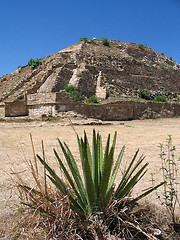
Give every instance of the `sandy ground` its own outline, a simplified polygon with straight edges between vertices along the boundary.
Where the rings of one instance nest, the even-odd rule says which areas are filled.
[[[57,122],[26,122],[22,123],[12,122],[0,122],[0,213],[1,219],[9,217],[17,210],[18,206],[18,198],[13,189],[13,184],[11,178],[11,169],[13,168],[17,171],[24,171],[21,175],[25,181],[29,183],[32,182],[32,178],[28,170],[24,160],[32,159],[33,157],[32,149],[29,134],[32,133],[36,153],[42,155],[41,144],[42,139],[44,142],[45,150],[48,161],[55,169],[57,165],[53,152],[53,148],[58,149],[57,137],[66,142],[70,147],[73,153],[78,157],[78,151],[77,147],[76,136],[71,126],[62,126],[62,124]],[[161,163],[159,156],[159,143],[166,143],[167,135],[172,135],[174,144],[176,147],[176,153],[177,157],[180,157],[180,118],[176,118],[172,119],[139,120],[132,121],[118,122],[108,125],[78,125],[74,126],[77,133],[82,136],[85,129],[90,139],[94,128],[99,131],[103,138],[104,145],[109,132],[112,136],[116,130],[118,133],[116,151],[116,156],[124,144],[126,145],[126,153],[125,151],[123,166],[132,158],[138,147],[140,150],[140,154],[144,154],[146,156],[145,161],[149,163],[148,172],[136,189],[135,192],[145,189],[151,186],[150,179],[150,173],[155,173],[156,178],[159,182],[162,178],[160,171]],[[158,203],[153,193],[147,198],[154,203]],[[0,230],[1,228],[1,222],[0,223]]]

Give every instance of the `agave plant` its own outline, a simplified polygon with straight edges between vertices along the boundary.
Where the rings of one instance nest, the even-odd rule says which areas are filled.
[[[117,133],[115,132],[112,145],[110,147],[110,133],[107,139],[104,155],[102,148],[102,139],[100,135],[93,130],[92,150],[91,152],[86,132],[84,132],[84,138],[80,138],[77,134],[77,138],[82,168],[82,177],[81,175],[73,155],[66,143],[63,143],[58,139],[59,144],[67,162],[68,167],[66,167],[56,150],[54,148],[54,153],[65,176],[68,181],[68,184],[56,174],[54,170],[38,155],[37,156],[39,160],[44,166],[49,173],[48,177],[59,190],[60,192],[69,197],[72,210],[80,216],[85,217],[91,216],[93,214],[100,211],[104,211],[115,200],[123,200],[131,194],[133,188],[146,172],[147,164],[148,163],[142,164],[144,157],[142,156],[136,161],[138,150],[135,154],[132,160],[123,175],[120,181],[115,188],[115,181],[123,156],[125,146],[123,146],[116,161],[114,161],[114,155]],[[160,184],[152,188],[135,198],[130,200],[129,204],[137,201],[153,191],[164,183],[160,183]],[[33,191],[37,194],[39,192]]]

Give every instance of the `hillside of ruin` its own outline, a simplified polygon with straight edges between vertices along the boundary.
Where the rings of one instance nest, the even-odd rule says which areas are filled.
[[[165,96],[168,103],[179,105],[180,99],[180,65],[162,53],[157,53],[152,49],[141,44],[129,43],[124,43],[117,41],[109,41],[109,45],[104,45],[101,39],[94,39],[90,40],[84,40],[47,57],[40,60],[41,64],[35,68],[28,65],[20,67],[14,72],[8,75],[0,77],[0,116],[15,116],[28,115],[31,109],[36,109],[33,114],[39,113],[39,115],[44,114],[58,113],[58,111],[68,110],[67,106],[64,107],[66,103],[77,105],[69,96],[63,92],[64,88],[68,85],[73,85],[78,92],[83,96],[83,100],[82,104],[86,104],[86,99],[92,96],[96,96],[99,100],[100,104],[106,104],[119,101],[130,101],[141,102],[139,96],[139,91],[144,91],[154,97],[159,96]],[[179,115],[180,110],[176,110],[175,115]]]

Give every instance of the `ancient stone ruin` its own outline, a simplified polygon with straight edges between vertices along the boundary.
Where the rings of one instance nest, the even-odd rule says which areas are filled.
[[[171,59],[164,55],[156,52],[152,49],[148,47],[132,43],[123,43],[116,41],[110,41],[110,46],[103,46],[101,39],[92,39],[94,40],[82,41],[45,58],[41,59],[41,65],[34,69],[27,65],[18,69],[14,73],[0,77],[0,117],[27,116],[34,118],[44,115],[51,116],[58,116],[59,112],[74,111],[87,116],[104,120],[121,120],[160,117],[169,117],[180,116],[180,66]],[[146,91],[154,96],[163,95],[170,101],[161,103],[149,101],[137,101],[138,91]],[[75,86],[77,91],[81,92],[84,100],[80,102],[71,99],[63,90],[67,85],[71,85]],[[86,99],[92,96],[96,96],[100,99],[100,103],[96,104],[87,104]]]

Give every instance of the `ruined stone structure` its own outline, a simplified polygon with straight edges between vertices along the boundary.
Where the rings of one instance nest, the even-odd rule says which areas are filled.
[[[103,120],[122,120],[143,119],[148,118],[167,117],[171,117],[180,116],[180,104],[160,103],[144,102],[144,103],[129,101],[121,101],[110,103],[105,104],[89,105],[85,103],[74,101],[68,98],[66,94],[56,93],[47,94],[41,93],[43,94],[35,94],[29,95],[27,100],[29,112],[29,116],[33,118],[40,117],[44,114],[48,116],[57,116],[59,112],[75,111],[76,112],[91,118],[95,118]],[[46,101],[42,101],[46,95]]]
[[[101,87],[102,78],[102,74],[100,70],[99,75],[97,81],[96,89],[96,93],[95,94],[98,98],[105,99],[106,99],[107,95],[107,89],[105,87]]]
[[[103,45],[101,40],[85,41],[73,45],[57,53],[42,59],[42,65],[33,70],[28,66],[21,67],[13,73],[0,78],[0,117],[22,116],[39,117],[43,115],[49,115],[56,116],[59,112],[72,110],[90,117],[106,120],[119,120],[158,117],[167,117],[180,116],[179,104],[180,94],[180,66],[164,55],[157,53],[153,50],[145,46],[140,48],[137,44],[131,43],[122,43],[115,41],[110,41],[110,47]],[[111,95],[118,100],[113,102],[95,105],[91,105],[81,102],[77,102],[70,99],[67,94],[61,93],[66,85],[74,85],[78,91],[82,92],[84,97],[89,97],[95,95],[101,99],[105,99]],[[139,90],[143,90],[151,92],[154,96],[159,95],[165,95],[173,100],[178,104],[127,101],[126,98],[136,97]],[[125,100],[118,101],[119,96],[123,97]]]

